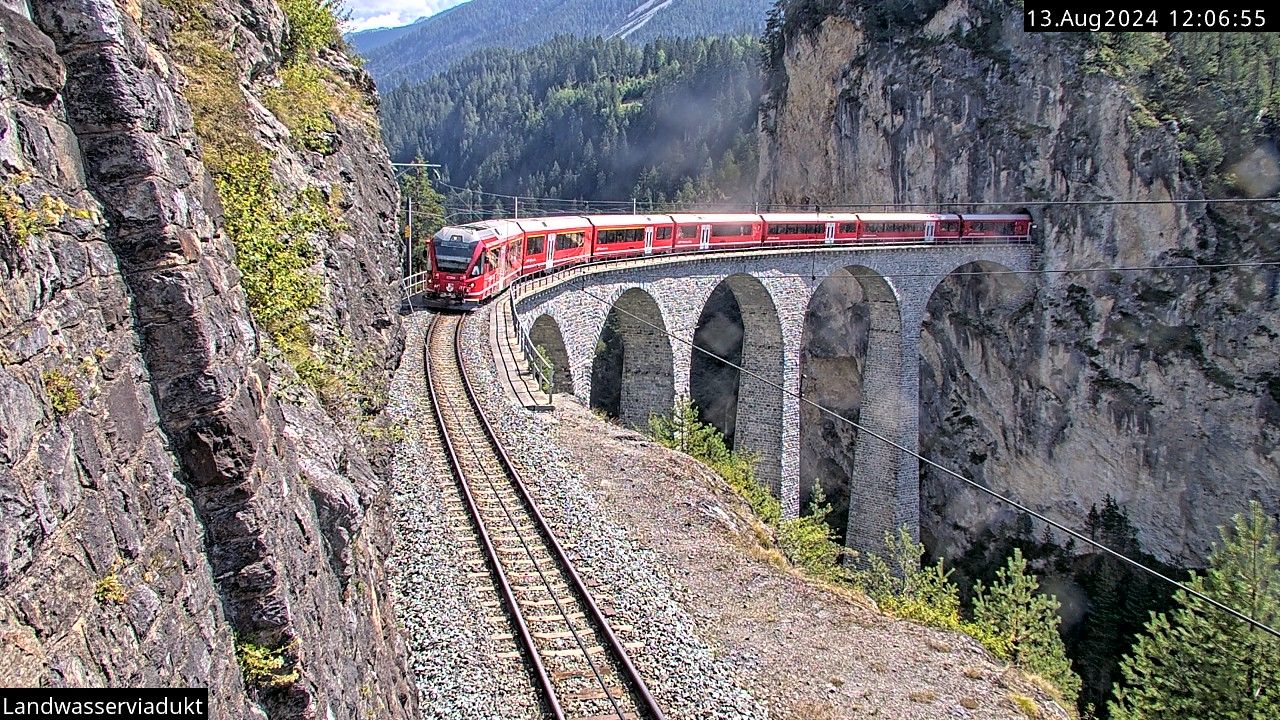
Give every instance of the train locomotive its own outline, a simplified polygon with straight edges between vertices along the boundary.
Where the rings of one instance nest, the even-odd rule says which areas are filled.
[[[428,254],[431,264],[425,287],[428,298],[448,305],[475,306],[502,292],[519,278],[546,273],[587,262],[679,253],[703,253],[760,248],[847,245],[1000,242],[1028,242],[1032,219],[1026,214],[841,213],[766,214],[595,215],[493,220],[443,228],[432,237]]]

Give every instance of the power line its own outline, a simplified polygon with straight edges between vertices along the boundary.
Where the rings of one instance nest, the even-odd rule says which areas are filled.
[[[849,277],[854,279],[901,278],[969,276],[1031,275],[1048,274],[1089,274],[1104,273],[1211,270],[1274,267],[1280,266],[1280,261],[1259,261],[1253,262],[1202,264],[1185,264],[1162,266],[1110,266],[1091,268],[1074,268],[1031,270],[978,270],[968,271],[901,273],[849,273]],[[695,279],[722,279],[727,276],[723,273],[716,274],[681,274],[680,278]],[[689,253],[690,257],[715,257],[715,252],[710,253]],[[669,257],[680,258],[681,254],[659,255],[647,257]],[[849,250],[866,249],[866,246],[847,246]],[[802,249],[806,246],[785,246],[791,249]],[[633,258],[619,258],[625,261]],[[827,278],[838,276],[832,275]]]
[[[750,206],[757,209],[781,209],[810,210],[815,208],[836,209],[881,208],[887,209],[989,207],[1021,207],[1126,206],[1213,204],[1252,204],[1280,202],[1280,197],[1250,197],[1246,198],[1179,198],[1157,199],[1116,199],[1034,200],[1030,199],[991,201],[943,201],[921,202],[861,203],[744,203],[722,202],[693,203],[697,207],[705,208]],[[478,189],[461,187],[438,180],[439,185],[455,190],[487,196],[533,202],[550,203],[554,202],[584,205],[631,207],[636,199],[598,200],[541,197],[496,193]],[[650,211],[673,206],[671,202],[657,203],[647,202]]]
[[[1179,198],[1136,200],[1138,199],[1052,200],[971,201],[965,202],[956,201],[942,202],[829,204],[825,203],[785,204],[761,204],[761,207],[769,207],[794,208],[798,209],[819,207],[828,208],[925,208],[948,207],[1048,207],[1085,206],[1132,206],[1155,205],[1216,204],[1251,204],[1280,202],[1280,197],[1251,197],[1246,198]]]
[[[799,393],[789,391],[781,385],[724,358],[698,345],[691,340],[685,340],[633,313],[615,305],[581,287],[579,291],[611,310],[619,312],[640,323],[701,353],[808,405],[828,416],[874,438],[1003,502],[1059,530],[1179,589],[1258,629],[1280,638],[1280,631],[1212,598],[1089,537],[1049,518],[955,471],[945,467],[894,441],[870,429],[804,397]]]

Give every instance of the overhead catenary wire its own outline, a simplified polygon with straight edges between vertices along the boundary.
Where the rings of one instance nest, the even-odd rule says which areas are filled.
[[[878,203],[870,202],[860,203],[818,202],[796,203],[736,202],[732,201],[693,203],[693,207],[709,209],[720,207],[754,207],[762,211],[771,210],[856,209],[966,208],[1016,207],[1021,208],[1045,207],[1102,206],[1193,205],[1280,203],[1280,196],[1227,198],[1108,199],[1037,200],[1028,198],[1009,200],[979,201],[927,201]],[[460,187],[438,179],[437,184],[452,190],[483,196],[532,203],[558,203],[601,208],[611,206],[631,208],[636,198],[590,200],[579,198],[556,198],[492,192],[477,188]],[[650,210],[673,206],[674,202],[643,201],[643,205]]]
[[[1089,268],[1072,268],[1033,270],[958,270],[950,272],[878,273],[859,273],[846,271],[850,279],[949,277],[1060,274],[1084,274],[1138,272],[1216,270],[1254,268],[1280,267],[1280,260],[1274,261],[1268,260],[1253,262],[1202,264],[1184,264],[1161,266],[1108,266]],[[681,279],[720,279],[726,276],[722,274],[680,274]],[[787,246],[778,248],[791,250],[805,249],[805,246]],[[841,250],[858,250],[867,248],[856,246],[841,247]],[[649,257],[680,257],[680,255],[657,255]],[[705,254],[691,254],[694,257],[705,257]]]
[[[1155,577],[1259,630],[1280,639],[1280,631],[1190,587],[1111,548],[1010,498],[932,460],[872,430],[772,381],[693,342],[680,337],[625,309],[612,304],[584,288],[577,290],[612,311],[619,312],[659,333],[769,386],[824,414],[890,446],[1022,512],[1143,572]]]

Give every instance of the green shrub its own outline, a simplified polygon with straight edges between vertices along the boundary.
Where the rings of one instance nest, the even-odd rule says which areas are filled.
[[[833,507],[827,503],[820,484],[815,484],[808,512],[796,518],[780,521],[777,526],[777,541],[783,552],[790,561],[810,575],[834,583],[848,583],[851,578],[848,571],[839,563],[849,552],[836,541],[836,537],[827,521]]]
[[[299,60],[287,64],[279,74],[280,85],[264,92],[263,103],[289,128],[295,142],[300,147],[325,154],[332,151],[332,139],[336,131],[334,117],[341,117],[362,125],[366,131],[377,133],[376,119],[365,97],[335,72],[311,60]]]
[[[650,434],[660,444],[687,454],[709,466],[724,478],[731,487],[746,500],[752,509],[767,525],[775,526],[781,521],[781,506],[773,495],[755,480],[754,471],[755,457],[749,454],[733,453],[725,444],[723,435],[715,427],[700,420],[696,405],[686,399],[680,399],[670,416],[652,415],[649,421]]]
[[[113,571],[102,578],[95,584],[94,597],[100,604],[123,604],[127,599],[127,592],[118,575]]]
[[[316,235],[335,232],[339,227],[335,214],[316,189],[305,190],[286,202],[270,171],[270,156],[262,151],[232,159],[214,178],[224,209],[224,226],[236,248],[236,263],[242,274],[241,284],[254,318],[270,335],[304,382],[317,389],[329,384],[330,377],[323,361],[314,350],[315,337],[308,322],[308,314],[321,300],[321,277],[311,269],[318,257],[311,241]]]
[[[58,417],[64,417],[82,406],[82,398],[79,390],[75,385],[71,377],[59,370],[55,369],[42,373],[42,381],[52,409]]]
[[[43,195],[32,205],[19,194],[18,188],[32,181],[28,173],[19,173],[0,181],[0,217],[5,235],[20,247],[58,225],[68,216],[90,218],[90,212],[72,206],[60,198],[49,195]]]
[[[998,570],[996,583],[988,590],[980,582],[975,586],[974,621],[1002,640],[993,652],[1018,666],[1047,680],[1060,691],[1065,701],[1074,705],[1082,683],[1072,669],[1059,631],[1060,619],[1057,613],[1060,606],[1055,597],[1038,592],[1038,580],[1029,573],[1020,549],[1015,548],[1005,567]]]
[[[240,666],[243,678],[248,685],[261,688],[274,687],[283,687],[291,685],[299,679],[300,673],[295,669],[281,673],[285,666],[284,651],[278,649],[274,649],[244,641],[236,641],[236,658]]]
[[[284,47],[286,59],[293,60],[313,53],[325,47],[334,47],[341,43],[341,36],[338,25],[337,16],[340,4],[332,0],[280,0],[280,6],[289,22]]]
[[[332,149],[332,136],[335,131],[335,125],[329,113],[330,93],[327,77],[330,73],[311,63],[297,63],[285,67],[280,74],[280,87],[269,90],[263,96],[264,104],[289,128],[294,140],[300,147],[318,152],[327,153]]]
[[[1032,698],[1016,693],[1012,693],[1008,697],[1013,704],[1024,716],[1030,720],[1037,720],[1043,716],[1039,706]]]

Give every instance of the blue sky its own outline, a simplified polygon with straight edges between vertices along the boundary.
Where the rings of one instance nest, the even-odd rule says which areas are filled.
[[[393,27],[408,24],[421,17],[431,15],[460,3],[465,0],[345,0],[342,5],[351,13],[351,22],[343,30],[348,32],[381,27]]]

